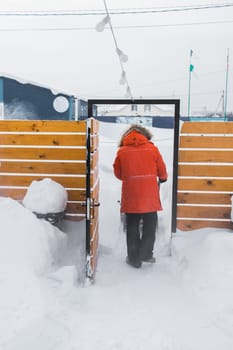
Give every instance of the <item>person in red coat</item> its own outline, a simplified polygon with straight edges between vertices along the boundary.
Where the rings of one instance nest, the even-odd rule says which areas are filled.
[[[157,147],[151,141],[152,135],[149,130],[139,125],[132,125],[122,136],[113,166],[115,176],[122,181],[121,206],[121,213],[125,213],[126,219],[127,251],[126,262],[134,267],[140,268],[143,262],[156,262],[153,253],[157,220],[157,211],[162,210],[159,192],[159,183],[167,181],[167,170],[163,159]]]

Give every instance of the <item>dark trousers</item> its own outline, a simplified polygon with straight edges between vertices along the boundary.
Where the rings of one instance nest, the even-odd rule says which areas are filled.
[[[126,213],[126,221],[127,243],[127,252],[129,260],[133,262],[137,262],[151,258],[153,255],[153,251],[155,239],[155,235],[157,220],[157,212],[151,212],[149,213]]]

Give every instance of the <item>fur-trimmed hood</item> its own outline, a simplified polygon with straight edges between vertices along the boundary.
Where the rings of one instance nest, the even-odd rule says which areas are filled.
[[[133,131],[137,132],[138,133],[143,135],[147,140],[151,140],[151,139],[153,136],[151,132],[149,130],[142,126],[137,124],[133,124],[124,132],[121,138],[119,143],[119,147],[123,146],[124,142],[124,138]]]

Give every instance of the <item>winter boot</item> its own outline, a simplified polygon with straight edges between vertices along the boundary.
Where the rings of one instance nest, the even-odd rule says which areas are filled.
[[[152,257],[146,259],[142,259],[143,262],[148,263],[155,263],[156,262],[156,258],[152,256]]]
[[[135,268],[140,268],[142,264],[141,261],[131,261],[128,257],[127,255],[126,259],[126,263],[131,266]]]

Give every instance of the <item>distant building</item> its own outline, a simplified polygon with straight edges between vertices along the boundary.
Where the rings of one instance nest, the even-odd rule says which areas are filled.
[[[48,120],[75,120],[83,117],[87,117],[88,112],[87,105],[87,101],[80,99],[73,95],[46,87],[34,82],[26,81],[22,79],[6,75],[0,75],[0,119],[28,119],[35,120],[33,119]],[[97,113],[97,110],[93,109],[94,113]]]
[[[123,106],[118,110],[106,111],[103,115],[110,116],[173,116],[174,114],[174,109],[173,107],[164,105],[163,107],[158,107],[157,105],[145,104],[129,104],[124,106]]]
[[[117,110],[106,111],[101,115],[103,116],[101,120],[107,119],[115,116],[115,123],[122,123],[129,124],[133,123],[140,124],[148,126],[153,126],[155,123],[155,119],[157,120],[162,117],[169,117],[170,121],[167,120],[172,126],[174,114],[174,106],[169,106],[163,105],[163,107],[158,106],[153,104],[129,104],[123,106]]]

